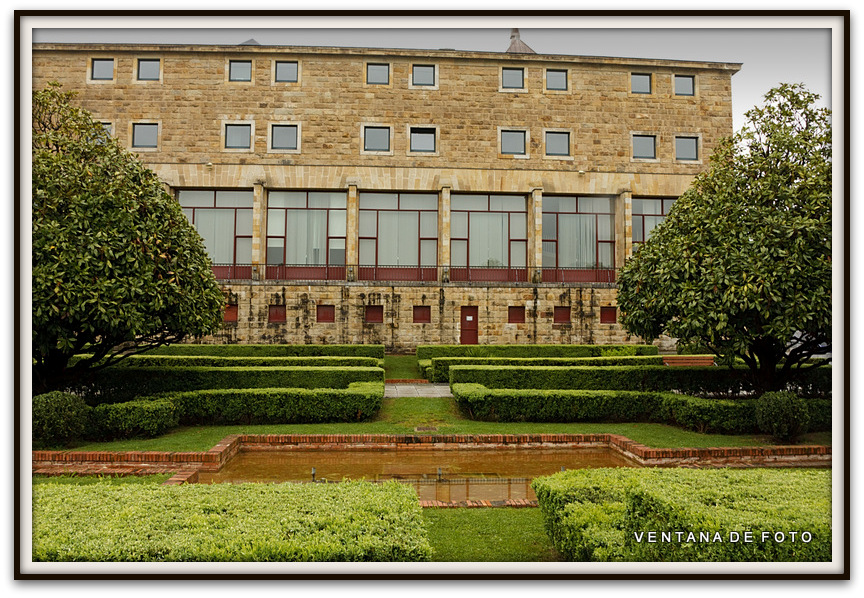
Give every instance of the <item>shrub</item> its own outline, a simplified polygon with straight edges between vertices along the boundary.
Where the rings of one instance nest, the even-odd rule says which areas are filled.
[[[121,438],[148,437],[154,437],[162,435],[170,429],[178,425],[178,412],[174,405],[171,401],[163,399],[143,399],[128,402],[98,405],[93,411],[93,427],[92,436],[102,440],[109,440]]]
[[[378,359],[383,359],[385,354],[385,345],[311,345],[269,344],[173,344],[158,348],[147,353],[153,355],[190,355],[248,357],[290,357],[341,356],[368,357]]]
[[[787,442],[796,442],[800,436],[808,431],[810,422],[810,410],[806,401],[792,392],[766,392],[756,400],[755,407],[756,420],[759,428],[763,433],[772,435],[777,440]]]
[[[86,403],[83,397],[58,391],[54,391],[34,396],[32,400],[32,437],[34,441],[38,441],[51,446],[60,445],[65,445],[72,441],[83,437],[88,429],[92,410]]]
[[[178,486],[93,484],[86,486],[59,484],[36,484],[33,489],[32,561],[141,562],[173,561],[180,562],[270,562],[426,561],[432,557],[418,499],[413,487],[396,483],[345,482],[337,484],[187,484]]]
[[[417,347],[416,356],[419,361],[430,360],[437,357],[520,357],[524,358],[537,357],[589,357],[639,355],[658,355],[658,347],[651,345],[531,345],[524,345],[421,345]]]
[[[662,365],[662,356],[644,356],[627,355],[623,356],[583,357],[546,357],[530,358],[508,357],[438,357],[431,360],[430,382],[449,382],[449,367],[456,365],[498,366],[502,365],[517,366],[556,366],[560,367],[575,366],[647,365]]]
[[[535,479],[532,483],[550,536],[557,549],[571,561],[674,561],[720,562],[831,561],[831,470],[787,470],[753,469],[738,470],[626,469],[573,470]],[[802,539],[802,531],[810,534],[809,542]],[[745,532],[752,533],[752,541],[745,541]],[[733,541],[732,532],[739,534],[738,541]],[[649,532],[654,534],[655,541],[649,541]],[[775,532],[783,533],[781,542]],[[797,540],[790,536],[794,530]]]
[[[323,356],[301,357],[237,356],[181,355],[145,355],[133,355],[125,358],[114,366],[118,368],[153,367],[379,367],[380,363],[379,359],[369,357]]]

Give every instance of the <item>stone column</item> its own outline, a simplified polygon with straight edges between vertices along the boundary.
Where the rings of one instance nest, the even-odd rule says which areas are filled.
[[[621,192],[618,196],[616,203],[616,229],[615,234],[616,240],[615,267],[620,269],[624,264],[625,260],[631,256],[633,251],[632,232],[632,192],[628,190]]]
[[[441,187],[439,194],[438,217],[438,252],[439,282],[449,282],[450,278],[450,233],[451,229],[450,224],[451,219],[450,204],[450,198],[451,188],[448,183]]]
[[[265,280],[266,254],[267,209],[266,200],[266,190],[264,184],[260,182],[253,184],[253,206],[252,223],[253,227],[252,236],[252,280]]]
[[[359,257],[359,195],[358,190],[359,180],[353,179],[348,179],[347,200],[346,245],[346,278],[350,283],[356,280]]]
[[[538,283],[542,281],[542,198],[543,188],[538,186],[531,189],[528,202],[527,211],[527,241],[528,253],[527,257],[528,275],[528,281]]]

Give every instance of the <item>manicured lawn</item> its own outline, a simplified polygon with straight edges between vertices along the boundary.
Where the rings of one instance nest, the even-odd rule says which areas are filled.
[[[470,421],[460,414],[452,398],[398,398],[384,400],[381,411],[372,421],[360,423],[270,425],[239,425],[178,428],[163,436],[151,439],[139,439],[78,445],[74,450],[98,450],[121,451],[139,450],[166,451],[207,451],[228,434],[416,434],[415,428],[435,427],[438,434],[480,434],[565,433],[583,434],[602,433],[621,434],[637,442],[656,448],[756,446],[773,444],[769,437],[760,435],[733,436],[697,433],[661,424],[635,423],[614,424],[600,423],[501,423]],[[804,441],[808,444],[832,444],[830,431],[806,435]]]
[[[393,379],[414,380],[423,378],[418,368],[417,360],[415,355],[391,355],[387,354],[384,359],[385,379]]]

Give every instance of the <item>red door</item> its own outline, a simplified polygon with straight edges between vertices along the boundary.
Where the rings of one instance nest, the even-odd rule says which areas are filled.
[[[467,345],[474,345],[478,344],[478,306],[461,306],[461,326],[460,343]]]

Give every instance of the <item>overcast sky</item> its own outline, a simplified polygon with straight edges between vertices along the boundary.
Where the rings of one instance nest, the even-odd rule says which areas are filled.
[[[344,18],[318,19],[313,28],[296,28],[298,19],[285,19],[286,28],[243,27],[246,23],[261,24],[260,19],[226,21],[212,18],[192,20],[203,28],[184,27],[182,20],[170,20],[175,29],[141,27],[142,19],[105,21],[106,28],[71,28],[69,18],[62,19],[63,28],[33,27],[33,42],[104,42],[204,44],[240,44],[252,38],[262,45],[328,46],[474,50],[502,52],[509,46],[510,26],[519,27],[522,40],[539,54],[553,54],[652,58],[743,63],[742,70],[733,77],[733,105],[736,131],[743,123],[743,112],[761,102],[764,93],[781,82],[803,83],[830,105],[832,95],[831,58],[831,30],[812,18],[772,19],[769,24],[785,25],[779,28],[766,27],[750,18],[701,19],[688,28],[669,28],[675,19],[640,19],[645,28],[632,28],[633,20],[608,18],[604,23],[621,26],[614,28],[552,28],[531,26],[543,21],[518,17],[496,18],[494,24],[501,23],[509,27],[473,27],[471,19],[450,19],[450,27],[415,29],[398,28],[398,19],[352,18],[346,30]],[[90,27],[94,19],[81,20]],[[227,28],[227,24],[239,24],[237,28]],[[483,19],[477,24],[489,23],[490,19]],[[435,21],[447,26],[448,20]],[[265,23],[271,26],[275,20],[269,19]]]

